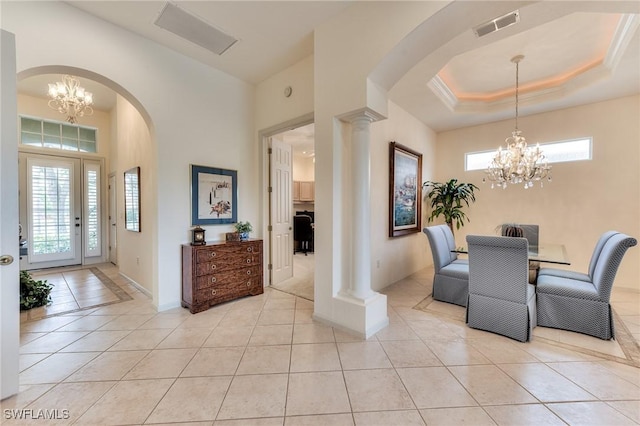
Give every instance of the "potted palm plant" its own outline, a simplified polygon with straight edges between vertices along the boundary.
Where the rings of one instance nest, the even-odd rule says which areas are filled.
[[[422,184],[423,188],[431,188],[426,195],[430,200],[432,211],[428,219],[429,223],[439,216],[444,216],[444,221],[454,233],[453,225],[455,221],[456,229],[464,225],[465,220],[469,222],[469,219],[463,210],[464,204],[468,207],[470,203],[475,202],[475,197],[474,190],[480,189],[472,183],[458,183],[457,179],[452,179],[443,183],[427,181]]]

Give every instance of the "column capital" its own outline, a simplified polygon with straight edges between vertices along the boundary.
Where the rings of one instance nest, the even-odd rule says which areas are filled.
[[[368,119],[369,123],[386,119],[386,117],[379,113],[367,107],[363,108],[346,113],[338,115],[337,118],[344,122],[354,123],[354,122]]]

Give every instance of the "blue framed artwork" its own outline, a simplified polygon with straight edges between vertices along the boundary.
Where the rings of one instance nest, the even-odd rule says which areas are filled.
[[[420,194],[422,174],[422,154],[395,142],[390,142],[390,173],[389,196],[389,237],[396,237],[421,231],[421,215],[422,199]]]
[[[237,171],[195,165],[191,165],[191,205],[192,225],[209,225],[237,223]]]

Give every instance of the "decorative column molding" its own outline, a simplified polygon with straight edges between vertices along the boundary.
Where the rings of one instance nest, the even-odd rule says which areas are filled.
[[[370,239],[371,209],[371,185],[370,160],[371,156],[370,143],[370,126],[372,122],[381,119],[380,115],[370,110],[361,110],[339,117],[344,121],[348,121],[352,124],[351,133],[351,153],[350,170],[351,190],[353,203],[351,207],[351,242],[350,246],[352,263],[350,281],[342,284],[341,294],[365,301],[378,293],[371,290],[371,244]]]

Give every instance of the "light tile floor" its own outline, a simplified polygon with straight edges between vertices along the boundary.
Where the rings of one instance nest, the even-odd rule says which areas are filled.
[[[423,301],[430,274],[424,271],[387,288],[390,325],[366,341],[312,320],[313,302],[267,287],[264,294],[227,303],[195,315],[182,308],[157,313],[148,298],[132,288],[113,266],[101,265],[100,269],[115,282],[127,288],[134,300],[22,323],[20,394],[1,402],[4,424],[151,424],[240,425],[521,425],[528,424],[613,425],[640,424],[640,369],[598,347],[589,352],[573,345],[560,345],[536,334],[531,342],[523,343],[466,327],[456,306],[432,302],[421,310],[412,308]],[[61,419],[20,421],[7,418],[12,409],[28,409],[33,416],[45,410]],[[638,318],[639,296],[626,294],[616,301],[627,316]]]

